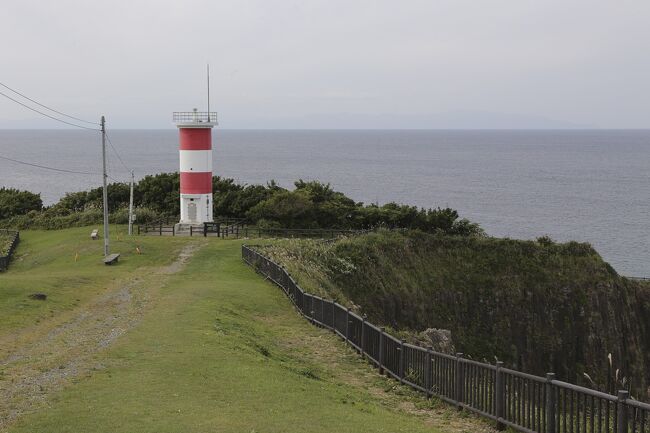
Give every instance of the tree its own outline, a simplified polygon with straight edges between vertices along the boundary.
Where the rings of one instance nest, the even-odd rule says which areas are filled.
[[[276,193],[266,200],[257,204],[248,211],[247,215],[253,222],[266,221],[274,221],[279,223],[281,227],[292,228],[315,228],[315,222],[313,218],[314,205],[305,194],[300,191],[281,191]]]
[[[0,190],[0,219],[10,218],[14,216],[23,215],[31,211],[38,211],[42,210],[43,206],[42,200],[40,194],[36,194],[28,191],[21,191],[17,189],[1,187]]]
[[[137,205],[141,207],[146,207],[165,215],[180,215],[180,203],[179,199],[180,189],[180,179],[179,175],[176,171],[175,173],[161,173],[154,176],[150,175],[146,176],[138,182],[134,192]]]

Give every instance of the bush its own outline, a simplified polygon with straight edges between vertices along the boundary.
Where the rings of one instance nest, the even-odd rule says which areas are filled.
[[[30,211],[38,211],[42,209],[43,205],[40,195],[27,191],[22,191],[12,188],[6,188],[2,187],[0,190],[0,219],[4,219],[26,214]]]
[[[296,181],[293,192],[283,188],[271,181],[265,185],[248,185],[236,184],[233,179],[227,179],[215,176],[213,180],[213,209],[215,217],[246,218],[252,223],[269,227],[343,229],[367,229],[379,227],[417,229],[427,232],[468,236],[483,235],[482,231],[478,225],[461,218],[455,210],[448,208],[426,209],[394,203],[382,205],[356,203],[344,194],[332,189],[330,185],[315,181]],[[103,207],[102,188],[95,188],[88,191],[68,193],[56,204],[44,210],[41,215],[26,215],[30,210],[39,211],[43,208],[39,196],[31,193],[9,190],[6,209],[5,216],[0,215],[0,226],[24,228],[31,227],[51,227],[80,225],[82,220],[93,224],[101,222],[101,218],[94,220]],[[139,206],[137,223],[147,223],[178,216],[180,212],[180,181],[178,173],[163,173],[144,177],[134,186],[134,202]],[[127,209],[130,193],[128,184],[108,184],[108,204],[112,222],[128,224]],[[0,194],[0,213],[2,203]]]

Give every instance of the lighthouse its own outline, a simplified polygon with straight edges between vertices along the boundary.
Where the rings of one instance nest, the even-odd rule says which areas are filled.
[[[181,231],[191,225],[201,225],[206,222],[213,222],[212,183],[212,129],[217,123],[217,114],[213,112],[199,112],[195,109],[191,112],[173,112],[173,120],[179,131],[180,189],[180,221],[177,228]]]

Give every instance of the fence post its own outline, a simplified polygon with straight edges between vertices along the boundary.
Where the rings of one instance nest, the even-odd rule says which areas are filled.
[[[433,383],[432,376],[432,347],[428,346],[426,350],[425,361],[425,367],[424,371],[425,377],[425,381],[424,383],[426,391],[427,398],[431,397],[433,393],[432,390],[433,386],[432,381]]]
[[[190,225],[190,237],[194,236],[193,235],[193,227],[194,226]]]
[[[162,236],[162,223],[160,223],[159,228],[159,235]]]
[[[365,356],[365,338],[366,330],[365,332],[366,324],[366,314],[362,315],[361,332],[361,342],[360,340],[361,357],[364,358]]]
[[[504,418],[505,399],[505,395],[504,376],[502,371],[503,365],[503,361],[496,361],[496,368],[495,389],[494,393],[495,403],[495,409],[497,420],[496,426],[497,430],[505,430],[506,426],[500,420]]]
[[[399,353],[400,351],[399,357],[398,374],[400,383],[403,383],[404,375],[404,341],[400,339]]]
[[[346,314],[345,333],[345,338],[346,344],[349,340],[349,317],[350,309],[349,306],[346,310]]]
[[[378,359],[379,363],[379,373],[382,374],[384,373],[384,362],[385,342],[385,338],[384,336],[385,332],[385,328],[384,327],[380,327],[379,349],[379,355]]]
[[[628,433],[628,413],[626,401],[629,397],[629,392],[624,390],[619,390],[617,397],[617,433]]]
[[[310,297],[310,315],[312,323],[315,323],[314,316],[314,295],[313,295],[311,296]]]
[[[323,298],[321,298],[321,317],[322,325],[325,326],[326,326],[325,319],[324,311],[325,299]]]
[[[464,375],[462,360],[463,353],[456,353],[455,368],[456,372],[455,395],[458,406],[458,410],[462,410],[463,395]]]
[[[334,299],[331,300],[332,308],[332,327],[335,333],[336,333],[336,325],[335,321],[336,313],[336,309],[337,307]]]
[[[172,236],[175,236],[175,225],[173,225],[172,228]]]
[[[137,228],[137,234],[140,235],[140,225],[138,225]]]
[[[556,407],[556,398],[552,381],[555,380],[555,373],[547,373],[546,376],[545,392],[546,394],[546,433],[556,433],[556,416],[557,412]]]

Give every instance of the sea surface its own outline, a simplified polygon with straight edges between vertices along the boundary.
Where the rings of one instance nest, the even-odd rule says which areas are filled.
[[[490,235],[529,239],[547,234],[557,241],[576,240],[590,242],[622,275],[650,277],[650,130],[564,130],[560,131],[484,130],[460,131],[434,130],[216,130],[214,134],[214,173],[245,183],[265,183],[271,179],[288,188],[298,179],[324,181],[358,201],[384,203],[392,201],[426,207],[453,207],[463,216],[479,223]],[[73,130],[0,130],[0,156],[68,170],[96,173],[101,172],[101,142],[99,133]],[[177,130],[109,130],[109,137],[120,158],[109,145],[109,167],[112,180],[128,181],[131,168],[139,179],[147,174],[178,170]],[[49,171],[0,159],[0,185],[40,192],[46,204],[53,204],[66,192],[84,190],[101,184],[101,176]]]

